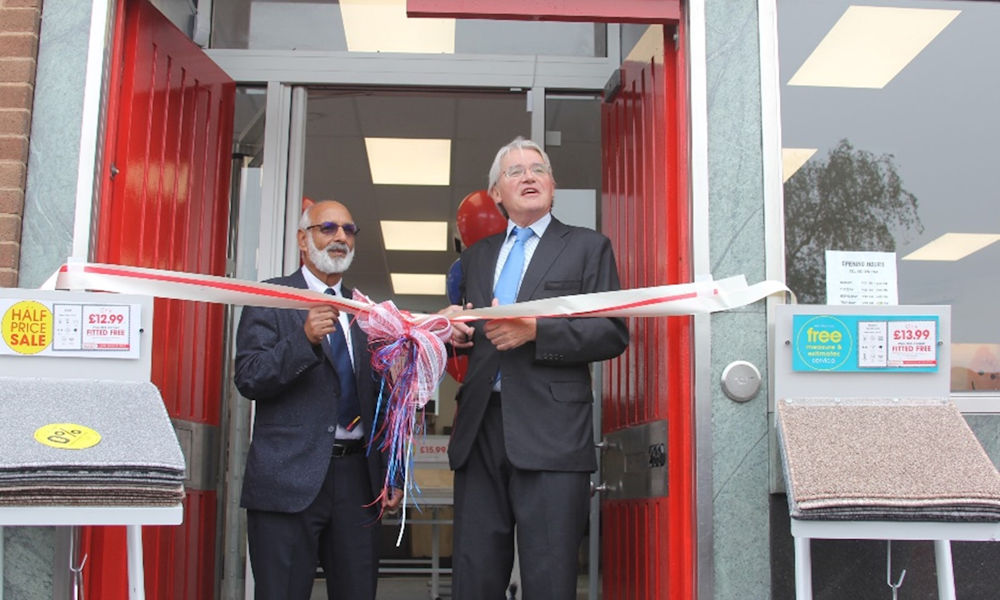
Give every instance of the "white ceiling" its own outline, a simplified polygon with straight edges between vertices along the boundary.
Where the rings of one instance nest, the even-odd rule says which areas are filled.
[[[344,280],[377,301],[391,299],[401,308],[413,311],[436,311],[448,303],[446,296],[394,295],[389,273],[417,273],[446,274],[458,255],[451,240],[446,251],[385,251],[380,220],[448,221],[450,238],[459,237],[455,223],[458,205],[469,193],[486,188],[488,171],[497,150],[518,135],[530,135],[531,115],[526,109],[526,95],[521,91],[485,92],[450,91],[311,89],[308,93],[303,195],[315,200],[333,198],[347,205],[361,230],[357,240],[357,255]],[[560,186],[599,190],[600,133],[596,100],[573,98],[549,101],[547,129],[560,131],[560,144],[548,147]],[[373,185],[364,141],[364,137],[430,138],[451,140],[451,183],[446,186]],[[251,154],[259,154],[263,128],[260,121],[263,94],[240,94],[237,101],[236,131],[243,140],[242,149]]]

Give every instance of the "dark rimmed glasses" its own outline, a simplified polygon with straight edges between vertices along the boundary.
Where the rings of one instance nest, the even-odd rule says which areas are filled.
[[[335,222],[328,221],[308,226],[304,229],[307,230],[317,229],[323,234],[329,236],[335,235],[338,229],[343,229],[345,235],[353,237],[359,233],[360,229],[359,227],[352,223],[340,224]]]

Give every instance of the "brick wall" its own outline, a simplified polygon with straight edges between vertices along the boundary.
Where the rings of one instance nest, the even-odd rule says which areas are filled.
[[[0,287],[13,287],[17,285],[25,185],[28,154],[28,146],[42,0],[0,0]]]

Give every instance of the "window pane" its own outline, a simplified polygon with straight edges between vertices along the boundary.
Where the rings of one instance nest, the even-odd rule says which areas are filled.
[[[352,0],[273,1],[269,0],[214,0],[212,48],[326,51],[446,53],[451,54],[496,54],[601,57],[606,55],[606,25],[583,23],[418,18],[408,19],[405,13],[405,0],[383,0],[379,2]]]
[[[887,251],[896,253],[900,304],[943,304],[952,305],[953,390],[1000,389],[1000,314],[994,309],[1000,286],[995,267],[1000,261],[1000,219],[997,215],[997,191],[1000,187],[1000,121],[995,114],[1000,102],[1000,78],[979,65],[993,65],[1000,59],[1000,4],[991,2],[879,2],[880,6],[852,6],[846,1],[803,2],[799,0],[780,0],[778,13],[782,117],[787,278],[801,303],[825,303],[825,250]]]

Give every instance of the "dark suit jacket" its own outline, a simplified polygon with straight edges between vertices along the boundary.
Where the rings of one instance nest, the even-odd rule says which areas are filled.
[[[507,352],[499,352],[485,336],[482,322],[476,322],[468,370],[457,397],[458,404],[449,451],[450,466],[456,470],[464,465],[476,436],[491,393],[495,374],[501,367],[503,427],[508,458],[515,467],[531,470],[594,471],[596,467],[592,422],[593,399],[589,363],[609,359],[622,353],[628,344],[628,330],[622,318],[542,318],[537,321],[537,340]],[[536,248],[520,285],[517,301],[577,294],[619,290],[619,279],[610,240],[593,230],[565,225],[553,218]],[[504,233],[480,241],[461,254],[463,299],[477,307],[490,306],[493,298],[493,277]]]
[[[242,491],[241,506],[249,509],[283,512],[303,511],[317,496],[329,466],[336,427],[339,386],[326,338],[319,346],[313,346],[306,337],[304,327],[307,311],[246,306],[243,310],[238,329],[235,365],[235,383],[242,395],[256,401],[255,418]],[[373,421],[377,395],[366,334],[354,323],[351,328],[355,371],[366,441],[376,425]],[[372,499],[378,495],[384,482],[385,463],[376,441],[368,459]],[[308,287],[300,270],[291,275],[272,279],[267,282],[299,288]],[[350,289],[343,292],[350,298]]]

